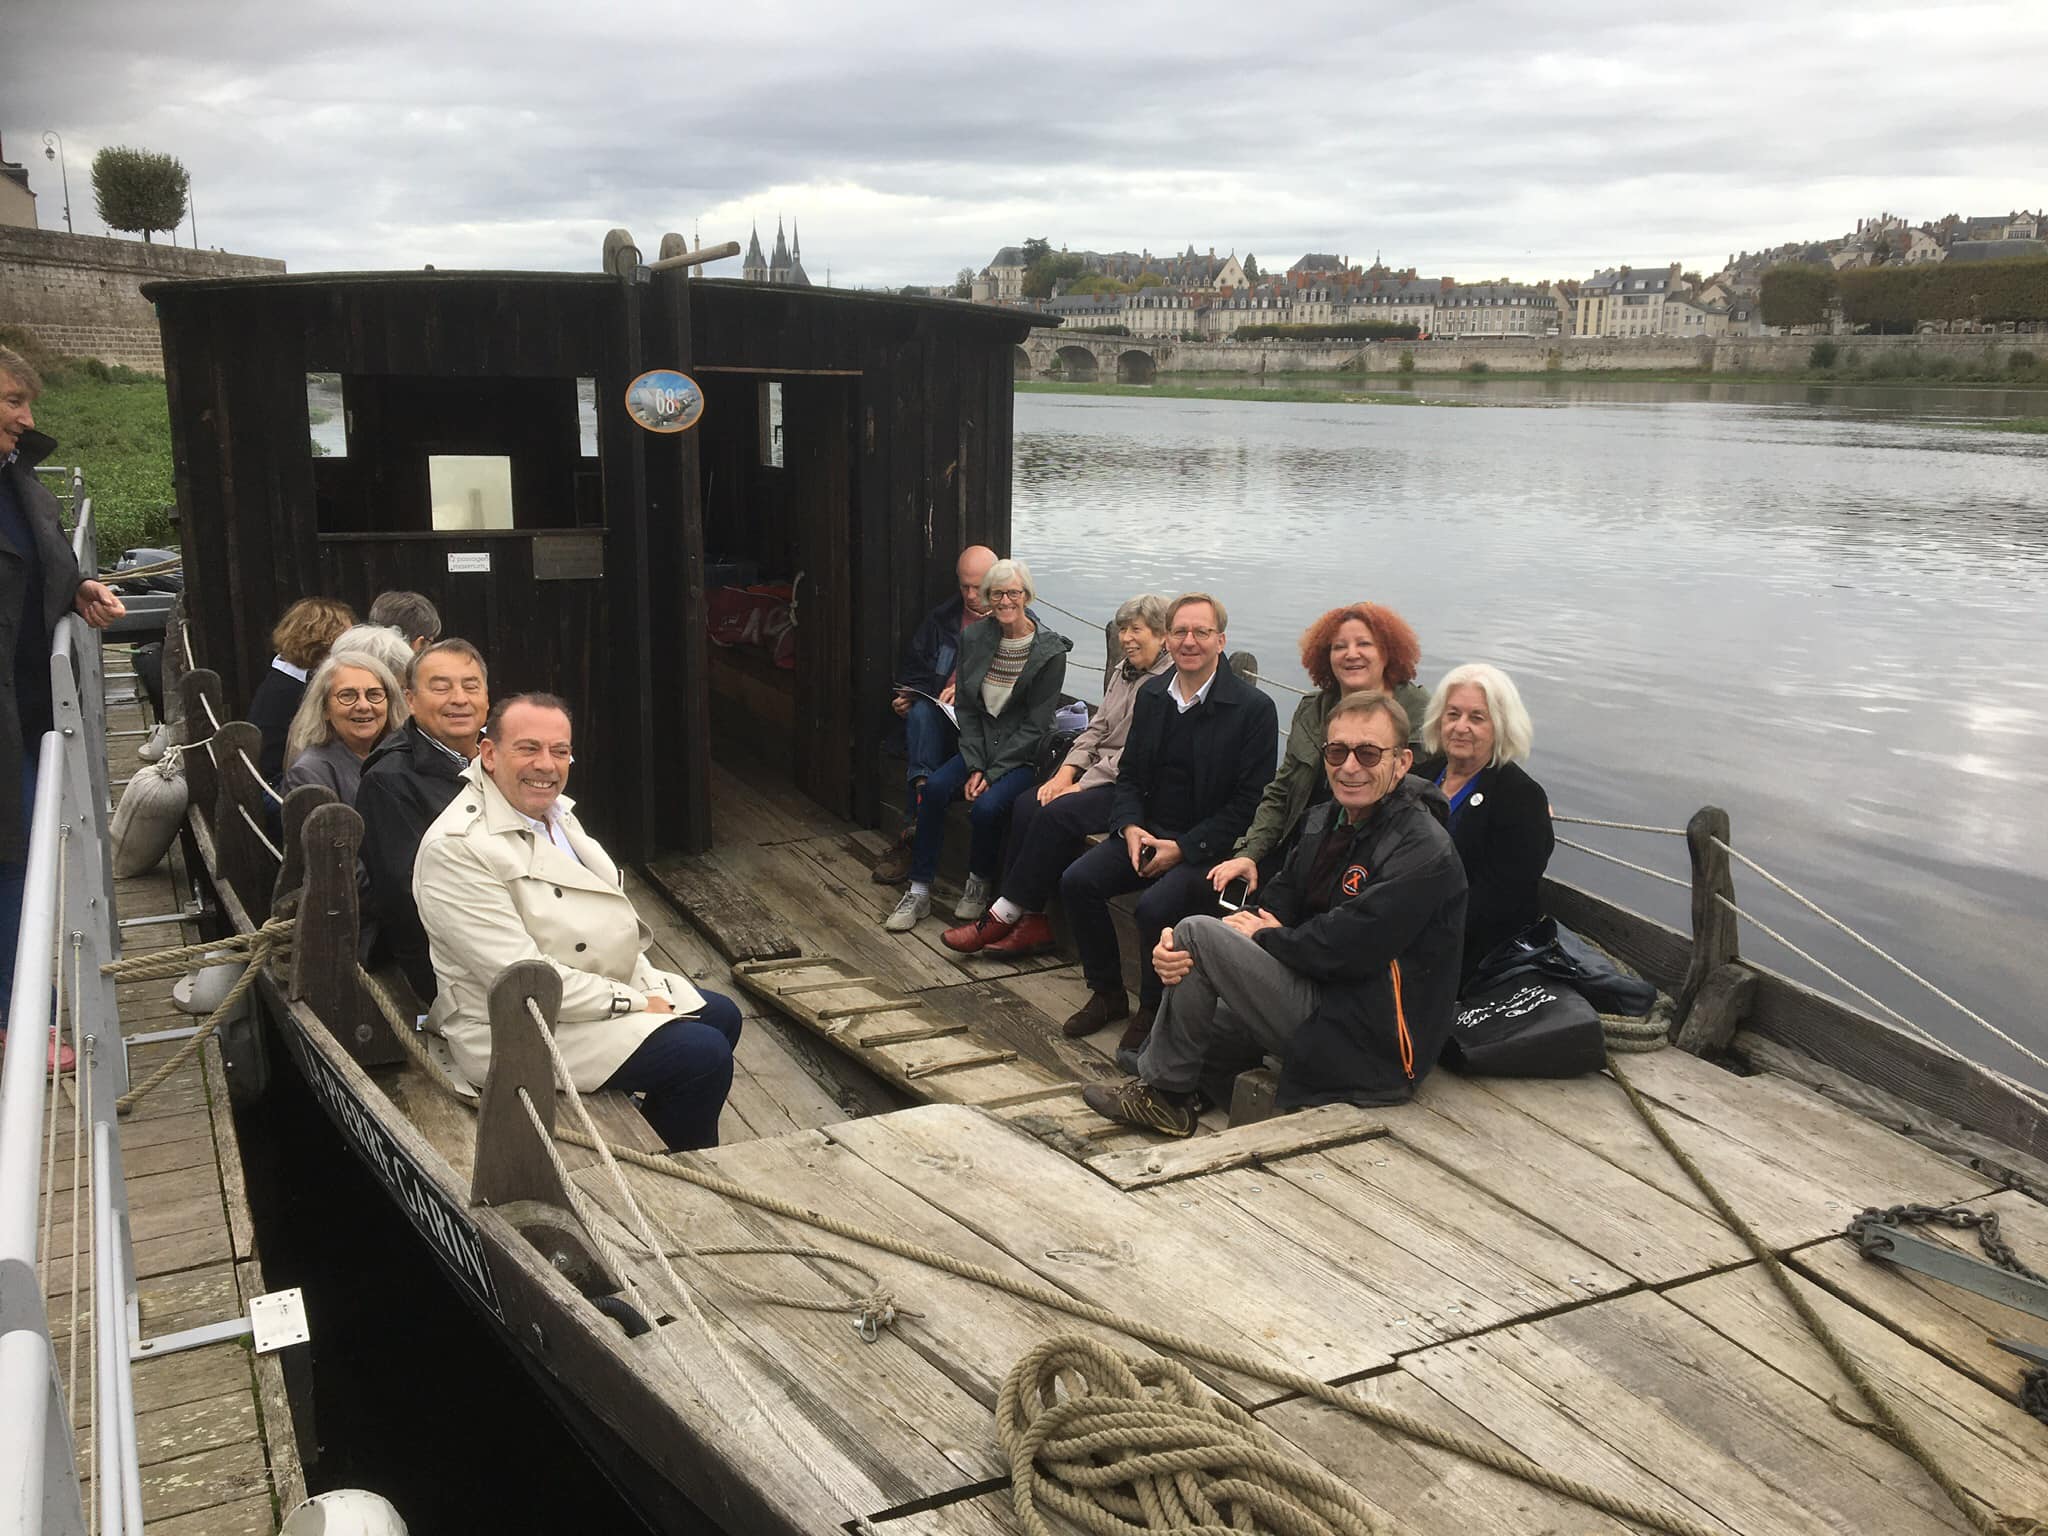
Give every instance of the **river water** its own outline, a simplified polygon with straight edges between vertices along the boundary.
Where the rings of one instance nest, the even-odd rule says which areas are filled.
[[[1136,590],[1211,589],[1230,606],[1230,648],[1254,650],[1269,676],[1299,685],[1298,633],[1325,607],[1369,597],[1402,611],[1423,639],[1425,685],[1461,661],[1492,660],[1516,678],[1537,725],[1532,768],[1560,813],[1679,827],[1703,803],[1729,809],[1737,847],[2004,1029],[2048,1056],[2041,959],[2048,949],[2048,438],[1969,429],[1972,418],[2048,414],[2048,391],[1454,379],[1413,381],[1418,397],[1481,402],[1483,409],[1021,393],[1016,399],[1015,542],[1046,600],[1099,620]],[[2048,1086],[2048,1075],[1738,867],[1737,900],[1818,958],[1979,1059]],[[1687,893],[1561,847],[1552,870],[1685,929]],[[1676,839],[1561,826],[1560,833],[1683,877],[1685,846]],[[1839,989],[1751,928],[1743,952],[1835,992]],[[1091,663],[1099,651],[1081,626],[1054,614]],[[1100,672],[1074,667],[1069,684],[1088,694]]]

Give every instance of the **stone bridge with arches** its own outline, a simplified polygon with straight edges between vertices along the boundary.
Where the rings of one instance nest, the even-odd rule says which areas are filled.
[[[1086,330],[1035,327],[1024,342],[1014,348],[1015,376],[1021,378],[1056,377],[1072,381],[1109,381],[1144,384],[1152,382],[1162,362],[1171,356],[1174,344],[1170,339],[1112,336]]]

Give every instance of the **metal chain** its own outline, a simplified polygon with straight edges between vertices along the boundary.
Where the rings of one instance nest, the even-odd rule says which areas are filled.
[[[2048,1283],[2048,1278],[2022,1262],[2012,1244],[2002,1237],[2000,1213],[1993,1211],[1977,1212],[1964,1207],[1902,1204],[1886,1208],[1868,1207],[1850,1222],[1847,1235],[1860,1242],[1870,1227],[1939,1224],[1962,1230],[1975,1230],[1980,1248],[1990,1262],[2023,1278]],[[2017,1400],[2024,1411],[2048,1425],[2048,1366],[2023,1366]]]

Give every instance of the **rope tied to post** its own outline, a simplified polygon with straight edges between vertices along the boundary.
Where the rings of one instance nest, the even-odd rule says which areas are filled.
[[[1167,1359],[1130,1357],[1091,1337],[1068,1335],[1050,1339],[1021,1357],[1005,1380],[996,1407],[998,1438],[1010,1462],[1013,1505],[1029,1536],[1050,1536],[1047,1511],[1101,1536],[1143,1531],[1231,1530],[1287,1536],[1371,1536],[1385,1529],[1358,1491],[1291,1449],[1245,1410],[1204,1388],[1187,1368]]]
[[[116,1112],[124,1115],[182,1067],[235,1011],[271,958],[288,958],[295,917],[273,918],[252,933],[125,958],[101,964],[100,971],[118,982],[182,977],[196,963],[207,965],[243,961],[245,967],[222,1000],[170,1057],[146,1079],[116,1099]]]

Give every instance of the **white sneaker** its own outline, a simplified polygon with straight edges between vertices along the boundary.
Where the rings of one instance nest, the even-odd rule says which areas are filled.
[[[954,910],[954,917],[963,922],[977,922],[989,909],[994,895],[993,881],[970,873],[965,882],[963,893]]]
[[[918,922],[930,915],[931,903],[929,895],[906,891],[892,912],[884,921],[885,930],[892,932],[906,932],[912,930]]]
[[[169,744],[169,728],[167,724],[160,723],[137,751],[138,758],[145,763],[156,763],[162,759]]]

